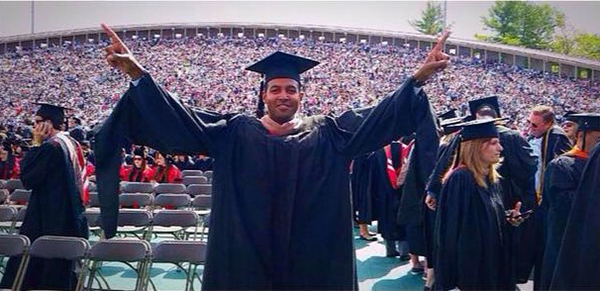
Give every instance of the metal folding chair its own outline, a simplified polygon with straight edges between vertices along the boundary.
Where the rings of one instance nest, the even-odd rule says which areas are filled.
[[[21,290],[21,287],[26,269],[29,261],[29,251],[30,241],[27,237],[23,235],[13,234],[0,234],[0,255],[2,258],[1,264],[5,256],[6,257],[14,257],[21,256],[21,258],[14,281],[13,280],[12,290]]]
[[[203,176],[186,176],[188,177],[183,177],[183,179],[182,183],[186,186],[193,184],[208,184],[208,178]]]
[[[209,181],[210,182],[212,181],[213,175],[213,171],[209,170],[210,171],[206,171],[203,173],[203,177],[204,175]]]
[[[198,231],[199,216],[195,212],[188,210],[161,210],[154,215],[151,230],[152,234],[156,235],[160,233],[167,233],[173,235],[178,240],[186,240],[189,234],[184,230],[192,228],[193,229],[194,239]]]
[[[4,204],[8,202],[8,199],[10,195],[9,191],[6,189],[0,188],[0,204]]]
[[[35,240],[31,246],[29,254],[31,258],[56,259],[62,259],[81,263],[80,273],[77,281],[76,290],[83,290],[83,285],[88,263],[87,255],[90,248],[90,244],[86,239],[78,237],[52,236],[42,236]]]
[[[186,193],[186,189],[185,185],[181,184],[167,183],[161,183],[163,184],[158,184],[155,189],[155,193],[156,195],[165,194],[179,194]]]
[[[174,264],[186,274],[186,286],[184,290],[193,290],[194,279],[197,277],[200,282],[202,282],[201,278],[197,273],[197,267],[204,264],[206,260],[206,245],[204,242],[194,241],[164,241],[157,244],[153,249],[153,256],[152,263],[169,263]],[[185,263],[189,264],[188,269],[184,268]]]
[[[119,206],[127,208],[144,208],[152,205],[154,199],[153,195],[145,193],[124,193],[119,195]]]
[[[156,184],[152,183],[134,182],[122,182],[121,187],[122,192],[125,193],[153,193]]]
[[[203,174],[204,173],[200,170],[186,170],[182,171],[182,177],[193,176],[202,176]]]
[[[119,209],[117,234],[120,234],[126,236],[130,234],[142,240],[150,240],[149,232],[149,228],[152,223],[152,214],[150,211],[138,209]]]
[[[91,249],[89,257],[91,262],[90,275],[87,284],[87,289],[92,291],[92,284],[95,279],[100,283],[96,276],[100,277],[106,286],[100,286],[101,289],[111,289],[108,281],[103,277],[101,273],[97,273],[100,262],[119,262],[124,264],[134,270],[137,274],[135,290],[147,290],[147,282],[151,281],[146,279],[149,275],[149,270],[152,254],[152,250],[149,242],[141,240],[121,239],[111,239],[109,240],[102,240],[96,243]],[[138,263],[136,268],[132,263]]]
[[[96,207],[94,208],[100,207],[99,199],[99,195],[98,192],[89,192],[89,207]]]
[[[27,205],[30,199],[32,191],[30,190],[20,189],[16,189],[10,194],[9,199],[13,204],[22,205]]]
[[[85,211],[84,215],[86,218],[88,224],[89,230],[94,235],[99,237],[101,232],[101,226],[99,220],[100,214],[100,209],[98,208],[89,208]]]
[[[14,190],[19,189],[25,189],[20,179],[9,179],[11,180],[7,180],[5,184],[5,189],[10,190],[8,191],[12,193]]]
[[[185,207],[189,207],[191,203],[191,199],[190,195],[186,194],[161,194],[156,197],[154,201],[154,208],[159,207],[169,209],[175,209]]]
[[[204,195],[212,195],[212,185],[208,184],[193,184],[188,186],[187,190],[188,194],[193,195],[191,196]]]
[[[13,233],[14,231],[14,227],[16,222],[16,218],[18,211],[14,206],[4,205],[0,205],[0,231],[7,233]]]

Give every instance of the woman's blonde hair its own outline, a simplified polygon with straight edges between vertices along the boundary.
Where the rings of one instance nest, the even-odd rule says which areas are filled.
[[[477,184],[485,189],[488,186],[486,180],[490,181],[492,183],[497,183],[501,177],[497,171],[500,164],[500,162],[489,165],[487,169],[481,157],[480,151],[484,143],[489,142],[492,138],[480,138],[461,142],[459,153],[459,165],[467,168],[472,173]]]

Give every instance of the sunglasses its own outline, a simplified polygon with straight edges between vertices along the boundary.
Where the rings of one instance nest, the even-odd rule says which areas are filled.
[[[539,125],[531,122],[531,121],[528,120],[527,122],[528,126],[531,126],[529,127],[536,129],[534,128],[538,128]]]
[[[142,160],[142,158],[137,157],[135,158],[133,159],[135,160]]]

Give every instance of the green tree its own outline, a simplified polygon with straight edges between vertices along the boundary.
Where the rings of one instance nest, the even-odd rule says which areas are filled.
[[[428,1],[426,8],[422,12],[421,19],[413,20],[409,21],[410,25],[414,28],[421,33],[429,35],[436,35],[442,32],[444,23],[444,17],[441,4],[432,1]]]
[[[587,58],[593,59],[600,60],[600,35],[596,34],[586,33],[580,33],[575,36],[575,47],[573,50],[572,55]]]
[[[496,1],[493,6],[489,9],[489,15],[481,19],[487,30],[491,30],[492,35],[475,35],[476,38],[492,42],[505,44],[522,46],[537,49],[541,49],[548,48],[553,39],[555,29],[562,16],[560,12],[548,4],[541,4],[529,2],[513,1]]]
[[[557,15],[557,31],[551,44],[551,50],[555,52],[568,55],[572,52],[576,45],[575,38],[576,33],[573,27],[567,24],[564,14],[561,13]]]

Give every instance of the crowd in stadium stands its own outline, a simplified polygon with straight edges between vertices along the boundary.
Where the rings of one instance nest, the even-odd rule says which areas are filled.
[[[303,89],[306,93],[300,110],[301,115],[326,114],[338,114],[349,109],[372,105],[394,89],[420,65],[426,51],[415,48],[380,45],[332,43],[308,40],[293,40],[276,38],[236,39],[224,37],[216,38],[195,37],[175,40],[132,40],[127,43],[139,60],[166,89],[179,96],[185,104],[223,112],[242,112],[253,114],[256,107],[259,75],[243,70],[247,65],[279,49],[323,62],[304,76]],[[6,140],[19,139],[26,140],[13,143],[13,153],[25,146],[31,134],[27,128],[36,106],[31,102],[42,101],[60,104],[74,109],[71,114],[83,120],[83,127],[88,130],[108,115],[129,84],[125,76],[114,70],[107,70],[103,56],[105,44],[86,43],[65,45],[32,52],[24,51],[0,55],[0,84],[1,136]],[[452,56],[452,66],[428,83],[426,90],[437,112],[457,107],[464,115],[467,111],[466,101],[489,95],[499,95],[503,116],[510,118],[509,125],[515,129],[524,130],[526,115],[532,106],[541,104],[552,106],[559,117],[569,110],[584,112],[600,112],[600,83],[589,80],[561,78],[553,74],[524,69],[498,63],[487,64],[476,58]]]

